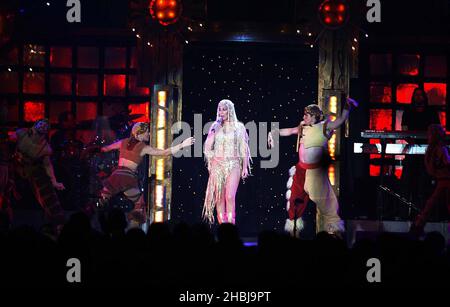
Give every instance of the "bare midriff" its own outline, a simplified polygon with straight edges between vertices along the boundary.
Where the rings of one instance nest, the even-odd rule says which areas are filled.
[[[118,164],[121,167],[125,167],[130,169],[134,171],[136,171],[138,166],[139,165],[134,162],[124,158],[120,158]]]

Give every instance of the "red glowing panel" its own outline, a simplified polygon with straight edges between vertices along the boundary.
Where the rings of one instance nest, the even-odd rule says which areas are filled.
[[[125,75],[105,75],[104,78],[104,87],[105,95],[108,96],[124,96],[125,94]]]
[[[72,81],[71,74],[51,74],[50,79],[50,88],[51,94],[56,95],[71,95],[72,91]]]
[[[112,48],[106,48],[105,51],[105,68],[125,68],[126,66],[126,48],[114,48],[110,47]]]
[[[27,122],[34,122],[40,119],[45,118],[45,103],[41,102],[37,102],[27,101],[24,104],[24,120]]]
[[[86,120],[92,120],[96,118],[97,116],[97,103],[95,102],[77,102],[76,107],[76,118],[77,122],[83,121]]]
[[[394,174],[397,179],[400,179],[402,174],[402,166],[395,166],[395,169]]]
[[[50,65],[54,67],[72,67],[72,49],[69,47],[51,47],[50,52]]]
[[[79,74],[77,75],[76,88],[76,94],[80,96],[97,96],[98,94],[98,76],[95,74]]]
[[[54,101],[50,102],[50,123],[53,124],[57,124],[58,122],[58,118],[60,114],[66,111],[72,111],[72,103],[69,101]]]
[[[130,112],[130,114],[143,114],[143,116],[139,117],[140,118],[134,120],[134,122],[140,122],[138,121],[148,122],[150,118],[149,115],[149,107],[150,103],[149,102],[145,102],[145,103],[134,104],[130,104],[128,107],[128,109]]]
[[[426,56],[425,59],[425,69],[424,71],[425,77],[438,77],[445,78],[447,75],[447,60],[445,56]]]
[[[369,129],[374,130],[392,130],[392,110],[384,109],[370,109]]]
[[[398,103],[406,104],[410,104],[411,102],[412,97],[414,89],[418,87],[418,85],[416,84],[399,84],[398,86],[397,84],[396,94],[396,98]]]
[[[28,73],[25,73],[24,75],[23,92],[29,94],[43,94],[45,91],[45,82],[44,73],[37,73],[32,72]]]
[[[0,73],[0,93],[18,93],[18,73],[14,72],[5,71]]]
[[[369,173],[371,177],[376,177],[380,175],[380,171],[381,167],[379,166],[370,164],[369,167]]]
[[[389,83],[385,83],[371,82],[370,87],[370,102],[379,103],[389,103],[393,100],[391,100],[392,95],[391,84]]]
[[[424,89],[427,94],[429,103],[429,105],[441,105],[445,106],[446,104],[446,87],[447,87],[446,83],[424,83]]]
[[[438,112],[439,117],[441,125],[444,127],[445,130],[446,126],[446,112]]]
[[[78,50],[78,67],[85,68],[96,68],[98,67],[99,59],[99,52],[97,47],[79,47]]]
[[[137,77],[134,75],[129,75],[129,89],[130,95],[137,96],[149,96],[150,94],[150,89],[147,87],[142,87],[138,86],[137,81]]]
[[[390,54],[371,54],[370,57],[370,71],[371,75],[387,75],[392,73],[392,55]]]
[[[398,69],[400,74],[404,75],[413,76],[417,76],[419,73],[420,55],[400,55],[398,59]]]

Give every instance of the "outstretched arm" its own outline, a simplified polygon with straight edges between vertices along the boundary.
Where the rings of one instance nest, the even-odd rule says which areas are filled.
[[[335,120],[328,123],[327,128],[330,130],[334,130],[339,128],[348,118],[352,107],[357,107],[358,103],[354,100],[353,99],[348,97],[345,105],[341,115]]]
[[[154,148],[150,146],[146,146],[142,151],[142,155],[146,154],[154,156],[167,156],[176,154],[177,152],[183,148],[190,146],[195,143],[195,139],[192,137],[185,139],[181,144],[179,144],[163,150]]]
[[[273,134],[277,134],[280,136],[289,136],[294,134],[298,134],[298,127],[294,127],[292,128],[274,129],[274,130],[269,132],[268,137],[268,145],[270,149],[273,145]]]
[[[120,140],[116,142],[106,146],[102,147],[101,146],[101,151],[104,152],[108,152],[112,150],[116,150],[120,149],[122,141],[123,140]]]

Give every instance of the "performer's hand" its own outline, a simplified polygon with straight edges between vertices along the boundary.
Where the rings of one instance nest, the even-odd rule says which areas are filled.
[[[272,148],[273,144],[273,139],[272,134],[270,131],[268,134],[268,147],[271,148]]]
[[[358,107],[359,103],[355,100],[349,97],[347,97],[347,103],[352,106],[354,107]]]
[[[195,138],[193,137],[189,137],[191,138],[188,138],[182,142],[182,148],[190,146],[195,143]]]
[[[54,188],[58,190],[64,190],[65,188],[65,187],[62,183],[56,182],[54,182],[53,185]]]
[[[243,168],[241,176],[242,179],[246,179],[247,178],[249,174],[248,169],[246,166],[245,168]]]

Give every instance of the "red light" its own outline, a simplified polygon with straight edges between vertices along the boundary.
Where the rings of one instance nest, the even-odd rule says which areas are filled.
[[[343,4],[339,4],[338,9],[339,12],[344,12],[345,10],[345,5]]]
[[[338,21],[341,23],[343,20],[343,18],[340,14],[338,17]]]
[[[330,17],[326,17],[325,19],[325,23],[330,24],[331,22],[331,18]]]
[[[36,121],[45,117],[45,104],[42,102],[38,102],[26,101],[24,104],[24,120],[27,122],[32,122]]]
[[[324,11],[326,11],[326,12],[330,11],[330,6],[329,5],[325,5],[324,7]]]
[[[160,23],[161,25],[166,26],[176,23],[181,15],[182,11],[182,7],[181,2],[174,0],[151,0],[149,7],[150,13],[153,19]]]

